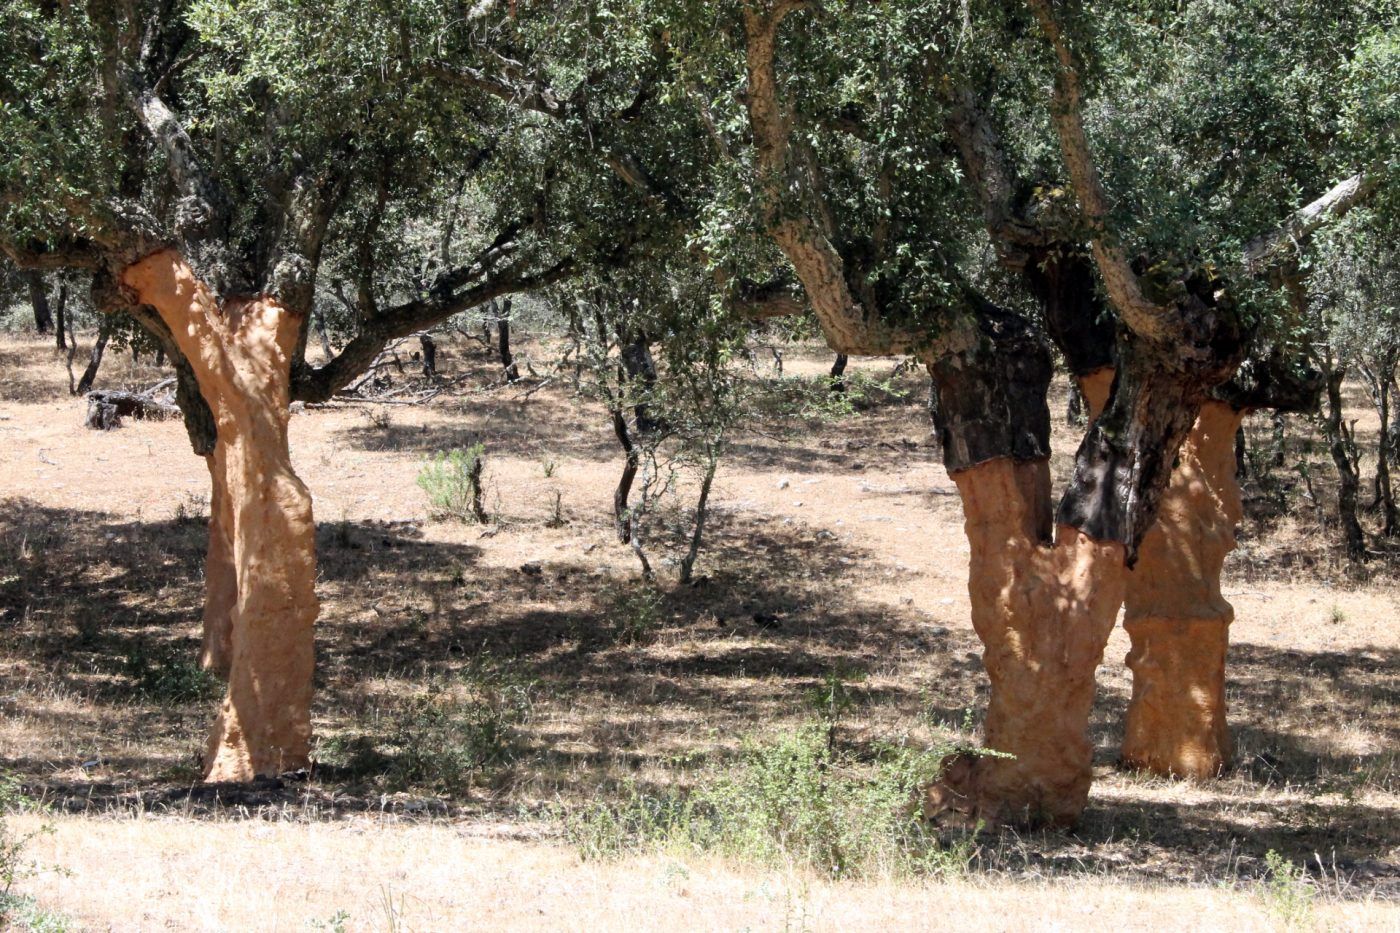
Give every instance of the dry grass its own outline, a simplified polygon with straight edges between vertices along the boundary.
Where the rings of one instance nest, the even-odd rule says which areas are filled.
[[[79,923],[110,930],[295,930],[330,929],[338,918],[345,930],[537,929],[542,930],[652,929],[719,930],[922,930],[955,926],[991,930],[1278,930],[1284,921],[1274,903],[1254,891],[1207,885],[1165,885],[1097,877],[1014,881],[986,876],[929,883],[884,881],[834,883],[797,871],[759,871],[703,859],[657,856],[587,864],[566,848],[502,836],[497,826],[403,825],[377,818],[317,825],[147,817],[135,819],[64,819],[33,850],[39,861],[66,866],[66,873],[42,875],[45,898]],[[1308,919],[1324,929],[1379,930],[1400,925],[1400,906],[1373,901],[1326,898],[1312,904]]]
[[[576,403],[562,387],[489,389],[495,371],[476,349],[446,347],[444,363],[466,378],[461,392],[374,418],[344,405],[300,413],[291,422],[295,463],[316,497],[321,563],[317,727],[325,767],[308,782],[230,792],[194,789],[196,752],[212,703],[188,668],[197,640],[206,474],[175,423],[132,423],[109,435],[85,431],[59,362],[35,341],[0,342],[0,491],[0,767],[19,773],[31,795],[69,813],[35,853],[76,873],[28,883],[45,904],[122,929],[164,925],[236,928],[297,927],[345,908],[363,928],[385,927],[384,897],[401,899],[415,929],[436,929],[462,905],[484,905],[485,925],[639,925],[664,916],[685,927],[849,926],[881,919],[927,926],[930,908],[1005,929],[1019,916],[1075,928],[1117,917],[1209,916],[1248,929],[1269,924],[1253,892],[1270,849],[1310,868],[1331,893],[1318,915],[1341,926],[1395,922],[1372,901],[1400,894],[1400,635],[1393,573],[1351,574],[1306,509],[1254,510],[1225,586],[1238,612],[1229,680],[1240,767],[1212,786],[1177,785],[1122,773],[1112,766],[1128,687],[1121,631],[1110,642],[1092,726],[1100,767],[1090,811],[1078,833],[985,839],[968,880],[940,885],[827,885],[808,878],[654,859],[596,866],[540,842],[507,842],[481,832],[551,833],[542,809],[685,785],[733,760],[743,735],[781,733],[813,715],[809,693],[832,671],[846,672],[856,701],[840,735],[857,753],[884,741],[928,742],[962,734],[966,710],[982,708],[986,684],[968,617],[960,507],[928,438],[920,380],[905,379],[909,395],[837,422],[788,425],[744,438],[721,470],[701,586],[663,591],[641,638],[621,637],[637,607],[634,558],[613,539],[607,511],[619,460],[602,413]],[[524,693],[503,724],[502,754],[451,787],[387,781],[394,743],[426,702],[470,715],[507,687]],[[491,529],[430,521],[414,478],[426,453],[484,440],[489,510],[502,521]],[[1330,490],[1324,450],[1299,442],[1324,501]],[[141,385],[154,374],[113,359],[103,377]],[[789,353],[788,373],[822,371],[823,353]],[[1058,426],[1056,469],[1067,464],[1074,433]],[[555,492],[568,524],[551,528]],[[217,907],[181,899],[215,890]],[[755,625],[754,614],[778,615],[777,627]],[[860,364],[887,373],[890,360]]]

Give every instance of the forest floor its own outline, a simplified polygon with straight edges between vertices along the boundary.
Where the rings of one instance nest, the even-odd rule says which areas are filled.
[[[925,377],[905,372],[842,417],[781,418],[739,437],[719,470],[697,586],[670,583],[696,482],[687,475],[654,523],[652,554],[664,583],[654,592],[639,585],[636,557],[615,539],[609,506],[622,459],[602,409],[575,398],[565,377],[504,386],[480,347],[447,343],[439,364],[454,386],[426,405],[334,404],[295,412],[290,429],[295,466],[312,491],[319,525],[317,767],[308,777],[241,789],[199,787],[198,755],[218,692],[196,667],[209,475],[177,422],[128,422],[114,432],[87,431],[60,361],[44,341],[0,337],[0,762],[28,803],[9,819],[12,831],[39,831],[23,852],[35,870],[16,882],[42,929],[136,929],[775,928],[1274,929],[1285,923],[1347,929],[1400,929],[1400,590],[1392,557],[1348,570],[1293,465],[1304,462],[1323,515],[1331,507],[1332,471],[1314,428],[1295,417],[1283,466],[1246,488],[1251,506],[1224,587],[1236,610],[1228,675],[1237,764],[1221,780],[1193,786],[1126,773],[1114,765],[1130,683],[1121,628],[1108,643],[1092,725],[1097,774],[1087,815],[1075,833],[991,833],[954,843],[956,871],[833,881],[808,869],[656,848],[586,859],[565,815],[692,785],[741,761],[748,747],[809,724],[835,688],[848,700],[833,734],[853,754],[976,738],[987,686],[969,616],[960,504],[929,433]],[[431,521],[416,478],[426,455],[483,441],[490,526]],[[97,386],[151,385],[162,373],[114,353]],[[789,349],[784,379],[814,378],[830,365],[830,353],[811,345]],[[1056,475],[1063,477],[1078,438],[1055,400]],[[1376,427],[1363,397],[1352,393],[1359,440]],[[861,360],[852,367],[885,382],[897,360]],[[1268,441],[1268,420],[1249,421],[1251,441]],[[543,377],[544,348],[523,341]]]

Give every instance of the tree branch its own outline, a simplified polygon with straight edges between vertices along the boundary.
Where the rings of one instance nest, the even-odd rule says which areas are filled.
[[[1319,198],[1299,209],[1275,229],[1255,237],[1245,245],[1243,255],[1245,266],[1252,273],[1257,274],[1267,271],[1268,267],[1287,258],[1285,253],[1325,224],[1343,216],[1354,207],[1368,199],[1379,189],[1380,171],[1373,169],[1355,174],[1334,186]]]
[[[1051,0],[1027,0],[1056,59],[1051,116],[1060,139],[1062,152],[1090,234],[1094,254],[1106,290],[1125,325],[1141,337],[1161,341],[1172,338],[1172,310],[1148,300],[1108,222],[1108,201],[1085,131],[1082,109],[1083,93],[1075,57],[1051,9]]]

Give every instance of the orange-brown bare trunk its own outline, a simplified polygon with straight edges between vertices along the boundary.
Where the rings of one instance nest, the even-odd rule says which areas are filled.
[[[126,268],[121,279],[140,302],[156,308],[193,368],[201,390],[216,419],[218,439],[212,462],[211,530],[226,529],[235,596],[228,618],[228,691],[207,743],[205,780],[243,780],[306,766],[309,761],[314,622],[316,618],[314,527],[309,493],[292,469],[287,436],[290,366],[300,322],[274,299],[262,297],[220,303],[177,252],[164,249]],[[223,594],[210,593],[205,606],[217,618]],[[206,649],[214,660],[222,648],[216,631]],[[227,578],[217,570],[209,583],[227,587]],[[219,546],[211,540],[211,556]]]
[[[203,639],[201,649],[201,667],[227,680],[231,661],[232,615],[236,605],[238,592],[231,531],[233,524],[226,487],[225,472],[221,450],[216,446],[216,451],[206,457],[211,477],[209,539],[205,565],[205,598],[203,612]]]
[[[1226,719],[1225,664],[1233,608],[1220,592],[1224,559],[1235,546],[1235,529],[1242,517],[1233,443],[1243,415],[1225,403],[1207,402],[1182,450],[1168,490],[1163,498],[1156,523],[1143,539],[1138,566],[1133,572],[1125,602],[1125,628],[1132,639],[1127,663],[1133,673],[1133,691],[1126,718],[1122,757],[1125,764],[1164,775],[1200,779],[1216,777],[1228,763],[1233,749]]]
[[[1132,642],[1126,661],[1133,674],[1133,691],[1126,717],[1122,756],[1124,764],[1167,776],[1201,779],[1217,776],[1230,761],[1232,751],[1225,697],[1225,664],[1233,609],[1221,592],[1222,563],[1235,545],[1235,528],[1243,517],[1233,444],[1243,413],[1224,403],[1206,402],[1179,454],[1169,487],[1163,494],[1156,522],[1143,539],[1125,598],[1124,624]],[[1080,380],[1093,416],[1103,409],[1112,380],[1112,370],[1102,370]]]
[[[1126,575],[1123,545],[1095,541],[1073,528],[1060,526],[1053,542],[1049,541],[1049,474],[1046,462],[1023,463],[1001,458],[953,474],[961,495],[971,553],[969,586],[973,624],[985,648],[984,660],[991,684],[984,743],[987,748],[1015,757],[981,757],[953,762],[943,784],[929,793],[931,810],[952,809],[969,818],[1069,825],[1076,822],[1086,804],[1092,775],[1092,749],[1086,733],[1095,690],[1095,673],[1122,601]]]

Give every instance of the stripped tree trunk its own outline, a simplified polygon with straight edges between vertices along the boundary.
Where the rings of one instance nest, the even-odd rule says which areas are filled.
[[[210,466],[218,505],[211,508],[211,562],[225,597],[229,591],[223,568],[231,564],[233,600],[226,649],[216,625],[206,644],[211,668],[226,650],[228,690],[206,746],[205,779],[243,781],[309,765],[314,622],[319,609],[315,592],[315,543],[310,494],[292,469],[287,436],[290,370],[301,322],[273,298],[258,297],[220,302],[175,250],[158,251],[127,267],[119,278],[139,303],[154,307],[188,362],[217,425],[217,440]],[[231,558],[227,565],[215,551],[222,528],[226,529]],[[205,610],[218,609],[219,596],[211,594]]]
[[[1225,673],[1229,626],[1234,618],[1233,608],[1220,592],[1224,560],[1235,545],[1235,529],[1243,515],[1233,444],[1244,413],[1223,402],[1206,402],[1190,435],[1182,446],[1153,527],[1145,534],[1125,595],[1124,626],[1132,642],[1126,661],[1133,675],[1133,690],[1126,715],[1122,763],[1166,776],[1202,779],[1218,776],[1231,759],[1232,743],[1227,723]],[[1108,399],[1113,373],[1103,370],[1078,380],[1094,418]]]

